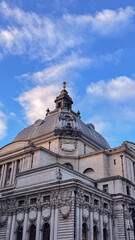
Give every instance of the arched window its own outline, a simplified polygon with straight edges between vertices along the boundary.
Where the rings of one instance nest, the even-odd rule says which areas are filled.
[[[86,169],[85,169],[83,173],[86,174],[94,173],[94,170],[92,168],[88,168]]]
[[[87,224],[85,223],[83,223],[82,228],[82,240],[87,240]]]
[[[97,240],[98,238],[98,231],[97,226],[94,226],[93,229],[93,240]]]
[[[50,240],[50,224],[49,223],[45,223],[43,226],[42,232],[43,230],[43,236],[42,240]]]
[[[107,234],[108,236],[107,232],[107,229],[105,227],[103,230],[103,240],[107,240]]]
[[[73,170],[73,166],[69,163],[65,163],[64,166],[71,170]]]
[[[22,226],[18,226],[17,231],[17,236],[16,240],[22,240],[23,232],[23,227]]]
[[[30,229],[29,240],[35,240],[36,238],[36,227],[33,223],[30,227]]]

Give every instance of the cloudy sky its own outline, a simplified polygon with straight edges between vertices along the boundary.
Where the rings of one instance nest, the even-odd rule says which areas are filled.
[[[0,147],[12,141],[19,131],[33,123],[38,119],[43,118],[48,107],[53,111],[54,105],[54,100],[62,88],[63,81],[67,81],[67,88],[74,101],[74,105],[73,109],[81,112],[81,117],[84,122],[94,124],[96,129],[106,138],[112,147],[120,145],[124,140],[135,142],[135,0],[99,0],[28,0],[8,0],[6,1],[0,1]]]

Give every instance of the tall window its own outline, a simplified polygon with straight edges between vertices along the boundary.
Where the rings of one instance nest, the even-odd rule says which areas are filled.
[[[6,185],[9,184],[11,177],[12,164],[10,162],[7,166],[6,180]]]
[[[50,224],[49,223],[45,223],[43,226],[42,232],[43,230],[43,238],[41,239],[46,240],[50,240]]]
[[[0,165],[0,181],[1,179],[2,169],[2,165]]]
[[[86,223],[83,223],[82,228],[82,240],[87,240],[87,227]]]
[[[86,154],[86,144],[84,144],[84,154]]]
[[[30,227],[30,231],[29,240],[35,240],[36,238],[36,227],[33,223]]]
[[[23,232],[23,227],[22,226],[18,226],[17,231],[17,236],[16,240],[22,240]]]
[[[19,174],[20,170],[20,160],[18,159],[17,161],[16,174]]]
[[[128,195],[130,196],[130,189],[128,185],[126,186],[127,194]]]
[[[103,230],[103,240],[107,240],[107,229],[105,227]]]
[[[107,193],[108,193],[108,184],[104,184],[103,187],[103,191]]]
[[[97,226],[94,226],[93,229],[93,240],[97,240],[98,238],[98,231]]]

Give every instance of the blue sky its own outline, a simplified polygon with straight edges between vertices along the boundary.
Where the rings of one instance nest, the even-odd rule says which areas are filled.
[[[125,0],[99,0],[67,0],[11,0],[7,1],[0,1],[0,147],[12,141],[19,131],[33,123],[38,119],[43,118],[48,107],[53,111],[54,105],[54,100],[62,88],[62,82],[66,81],[68,90],[74,101],[74,105],[73,109],[81,112],[81,117],[84,122],[88,123],[92,122],[97,130],[106,138],[112,147],[120,145],[123,141],[127,141],[135,142],[135,44],[135,0]]]

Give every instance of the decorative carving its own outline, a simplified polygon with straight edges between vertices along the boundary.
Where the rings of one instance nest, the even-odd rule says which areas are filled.
[[[74,129],[69,125],[67,125],[67,126],[60,129],[58,128],[56,128],[54,132],[55,136],[66,136],[77,137],[81,137],[81,131],[77,130],[78,129]]]
[[[103,218],[104,223],[107,224],[108,222],[108,216],[105,214]]]
[[[62,200],[66,200],[71,199],[72,195],[72,191],[62,191],[60,194],[60,196]]]
[[[69,216],[69,214],[71,210],[71,206],[69,205],[64,205],[66,206],[62,206],[60,209],[61,213],[63,217],[64,218],[68,218]]]
[[[58,167],[56,170],[56,179],[58,180],[62,180],[62,174],[60,169]]]
[[[96,210],[94,213],[94,220],[97,221],[99,220],[99,214]]]
[[[62,140],[60,144],[60,148],[64,151],[68,152],[72,152],[75,151],[77,143],[75,142],[77,141],[67,140]]]
[[[19,223],[23,221],[24,219],[24,211],[23,210],[19,210],[17,213],[17,220]]]
[[[31,221],[35,221],[37,217],[37,209],[35,207],[31,207],[29,213],[29,220]]]
[[[51,214],[50,208],[49,207],[45,208],[47,207],[43,207],[42,212],[42,216],[44,220],[46,220],[50,218]]]
[[[0,226],[4,226],[7,220],[7,215],[1,215],[0,218]]]
[[[89,209],[88,208],[84,208],[83,211],[83,218],[86,219],[89,217]]]

